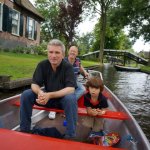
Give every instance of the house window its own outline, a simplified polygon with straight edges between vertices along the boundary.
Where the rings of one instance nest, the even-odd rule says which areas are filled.
[[[34,39],[34,35],[35,27],[35,20],[29,17],[28,18],[28,38],[30,39]]]
[[[2,31],[2,24],[3,20],[2,22],[3,18],[3,6],[1,2],[0,5],[0,31]]]
[[[34,37],[34,20],[30,18],[29,19],[29,31],[28,38],[29,38],[33,39]]]
[[[19,35],[20,21],[20,13],[18,11],[14,10],[12,12],[12,34]]]

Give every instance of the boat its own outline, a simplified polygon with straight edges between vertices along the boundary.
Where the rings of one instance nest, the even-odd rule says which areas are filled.
[[[132,67],[128,67],[120,65],[114,65],[115,69],[118,71],[125,71],[136,72],[140,71],[140,68]]]
[[[105,86],[103,93],[108,99],[109,109],[111,109],[101,116],[97,116],[105,118],[104,130],[110,133],[118,133],[120,138],[119,142],[115,146],[110,146],[96,145],[92,143],[88,143],[87,140],[89,133],[91,129],[83,126],[82,121],[87,114],[85,109],[83,105],[83,96],[78,101],[78,112],[77,135],[76,141],[73,141],[64,139],[60,139],[52,137],[48,137],[37,135],[27,133],[19,132],[19,120],[20,98],[20,94],[15,96],[4,99],[0,101],[0,148],[3,150],[27,150],[25,149],[32,150],[48,150],[52,149],[59,150],[101,150],[150,150],[150,144],[148,140],[140,127],[134,118],[125,106],[117,97],[114,93],[113,93]],[[32,123],[33,126],[46,127],[55,127],[62,133],[64,133],[66,127],[64,124],[65,119],[66,118],[62,117],[63,110],[57,109],[53,109],[41,107],[35,105],[33,106]],[[56,117],[53,121],[48,118],[49,111],[57,111]],[[98,71],[90,70],[89,69],[89,73],[95,76],[99,75],[102,77]],[[82,78],[80,78],[80,82],[84,82]]]

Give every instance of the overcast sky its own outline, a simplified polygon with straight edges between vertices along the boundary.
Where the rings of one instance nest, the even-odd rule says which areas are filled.
[[[89,32],[93,30],[96,22],[96,19],[95,21],[93,17],[93,20],[88,21],[90,20],[85,20],[84,22],[79,24],[77,31],[81,32],[80,33],[80,34]],[[139,52],[143,50],[146,51],[150,51],[150,43],[145,43],[144,45],[144,42],[142,38],[140,38],[140,39],[136,41],[132,48],[135,50],[133,51]],[[36,0],[30,0],[33,5],[34,3],[34,1]]]

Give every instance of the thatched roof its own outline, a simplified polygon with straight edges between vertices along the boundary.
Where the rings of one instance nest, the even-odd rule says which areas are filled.
[[[44,21],[44,20],[43,16],[39,13],[29,0],[15,0],[15,4],[16,3],[20,6],[26,9],[31,12],[37,16],[43,21]]]

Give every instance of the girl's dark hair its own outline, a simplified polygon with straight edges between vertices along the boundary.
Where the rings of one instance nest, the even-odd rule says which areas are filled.
[[[86,86],[88,90],[90,88],[88,87],[100,88],[100,92],[102,92],[104,88],[104,86],[103,82],[100,77],[90,77],[88,81],[86,82]]]

